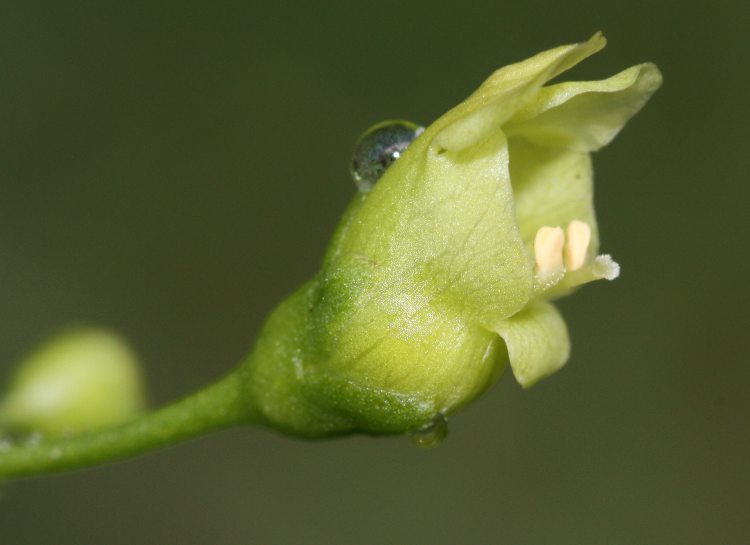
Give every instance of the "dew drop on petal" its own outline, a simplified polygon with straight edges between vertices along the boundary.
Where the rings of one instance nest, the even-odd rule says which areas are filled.
[[[370,128],[358,139],[353,154],[351,166],[352,177],[360,192],[369,192],[390,165],[397,160],[411,143],[425,129],[414,123],[400,120],[396,121],[392,120],[379,123]]]
[[[446,416],[438,412],[431,422],[424,426],[408,433],[413,445],[423,448],[434,448],[441,444],[446,438],[448,431],[448,425]]]

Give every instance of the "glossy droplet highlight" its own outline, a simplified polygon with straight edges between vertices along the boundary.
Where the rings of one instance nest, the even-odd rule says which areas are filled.
[[[424,131],[423,127],[408,121],[391,120],[379,123],[367,130],[358,140],[353,153],[351,168],[352,177],[360,192],[367,192],[371,190],[390,165],[398,159],[416,137]]]
[[[410,432],[409,436],[413,444],[421,448],[434,448],[441,444],[446,438],[448,431],[448,425],[446,416],[442,413],[438,413],[429,424]]]

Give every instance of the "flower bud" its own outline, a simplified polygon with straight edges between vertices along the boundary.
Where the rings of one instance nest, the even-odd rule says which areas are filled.
[[[566,363],[570,348],[565,322],[550,301],[591,280],[616,277],[620,267],[608,256],[598,256],[599,239],[592,201],[591,153],[608,143],[660,85],[661,76],[654,64],[637,65],[603,81],[545,84],[606,45],[600,33],[585,43],[559,47],[496,71],[473,95],[420,132],[350,205],[336,232],[319,273],[273,312],[243,370],[251,397],[270,426],[310,437],[358,431],[377,434],[424,430],[467,403],[491,385],[508,362],[518,382],[526,388]]]
[[[29,355],[20,365],[0,406],[0,427],[16,433],[33,433],[48,437],[75,435],[119,424],[137,415],[143,407],[144,399],[139,363],[131,350],[119,337],[101,329],[82,329],[61,334],[53,338]]]

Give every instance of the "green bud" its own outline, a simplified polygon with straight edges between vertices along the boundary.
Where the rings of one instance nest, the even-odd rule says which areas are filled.
[[[16,433],[37,433],[47,437],[69,436],[100,429],[127,421],[140,413],[144,403],[142,383],[138,361],[125,342],[111,333],[100,329],[82,329],[61,334],[48,341],[24,360],[11,380],[9,389],[0,406],[0,427]]]
[[[593,207],[590,154],[608,143],[660,85],[661,75],[653,64],[638,65],[603,81],[544,84],[606,45],[599,33],[585,43],[559,47],[496,71],[473,95],[417,135],[413,141],[392,149],[378,139],[379,150],[390,150],[383,175],[355,197],[339,225],[319,273],[273,312],[252,353],[242,368],[249,393],[266,422],[277,429],[310,437],[355,432],[378,434],[428,430],[493,384],[507,361],[518,381],[525,387],[560,368],[569,357],[567,326],[551,301],[594,279],[617,277],[620,267],[607,255],[598,255],[599,239]]]

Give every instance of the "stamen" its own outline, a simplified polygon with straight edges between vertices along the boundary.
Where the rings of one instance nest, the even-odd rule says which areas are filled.
[[[566,235],[567,240],[564,250],[564,261],[566,269],[570,272],[580,269],[586,261],[587,253],[591,238],[591,230],[588,224],[579,220],[573,220],[568,224]]]
[[[565,237],[563,230],[559,227],[554,227],[544,226],[537,231],[534,241],[534,253],[538,271],[540,275],[545,276],[552,275],[560,272],[563,268],[563,248]]]

